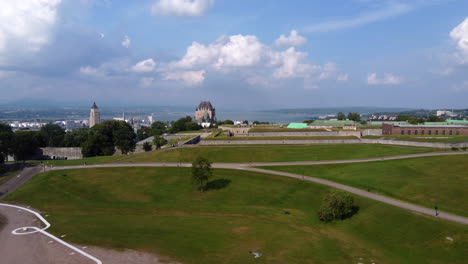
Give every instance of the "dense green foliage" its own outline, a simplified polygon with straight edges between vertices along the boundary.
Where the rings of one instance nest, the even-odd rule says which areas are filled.
[[[176,133],[184,131],[189,131],[198,130],[202,128],[201,126],[194,122],[190,116],[186,116],[186,117],[178,119],[177,121],[172,122],[172,125],[170,129],[169,130],[170,133]]]
[[[64,139],[64,147],[81,147],[88,138],[90,134],[90,129],[86,127],[85,127],[74,130],[66,132]]]
[[[11,151],[16,161],[23,160],[23,161],[29,159],[34,156],[37,150],[42,144],[42,139],[40,133],[37,131],[16,131],[14,134],[14,139],[11,147]]]
[[[150,127],[143,127],[137,130],[137,140],[140,141],[152,136],[161,135],[165,133],[167,133],[167,126],[165,122],[160,121],[156,121],[152,123]]]
[[[326,179],[372,192],[390,196],[432,208],[437,204],[442,211],[447,211],[462,215],[468,216],[468,193],[465,188],[468,184],[468,155],[428,157],[365,163],[305,166],[272,166],[267,169],[282,171]]]
[[[159,135],[155,135],[153,141],[154,146],[155,144],[156,149],[159,149],[160,148],[168,142],[165,138]]]
[[[47,124],[41,128],[39,132],[42,139],[42,146],[47,147],[62,147],[64,143],[65,131],[65,130],[58,125],[54,124]]]
[[[326,145],[326,147],[321,145],[299,146],[278,145],[266,146],[211,146],[190,148],[174,149],[170,149],[138,157],[127,161],[130,162],[192,162],[199,156],[203,156],[214,162],[269,162],[292,161],[336,160],[355,159],[377,157],[437,151],[437,149],[382,145],[348,144],[350,145]]]
[[[337,191],[333,191],[324,196],[322,204],[318,212],[319,220],[326,222],[330,222],[336,220],[342,220],[351,216],[357,212],[357,207],[354,203],[354,198],[349,194],[342,192]]]
[[[147,152],[152,150],[152,146],[151,145],[149,142],[145,142],[144,144],[143,142],[143,149],[146,153]]]
[[[197,185],[199,190],[202,191],[206,190],[205,186],[206,184],[212,176],[213,175],[213,171],[211,167],[211,162],[207,159],[203,157],[197,157],[192,163],[191,173],[192,177],[192,182]]]
[[[342,112],[339,112],[337,115],[337,120],[345,120],[346,119],[346,115]]]
[[[10,126],[6,124],[0,123],[0,164],[4,163],[10,152],[11,154],[11,148],[13,144],[14,136],[13,132]]]
[[[226,120],[222,121],[219,121],[216,123],[218,126],[223,125],[234,125],[234,121],[230,120]]]
[[[136,143],[136,136],[131,126],[123,121],[109,120],[111,121],[105,121],[94,126],[90,129],[88,139],[82,144],[82,153],[84,157],[101,156],[113,155],[116,148],[120,150],[122,154],[126,154],[134,150]]]
[[[230,182],[223,188],[203,193],[196,191],[190,183],[190,168],[102,168],[79,170],[54,171],[38,175],[7,197],[8,201],[29,205],[50,215],[47,220],[53,224],[49,231],[56,235],[67,234],[67,242],[111,248],[145,250],[184,264],[277,263],[399,263],[451,263],[460,264],[466,262],[468,243],[468,226],[419,215],[391,206],[359,197],[353,196],[360,209],[352,218],[325,224],[317,218],[322,199],[331,189],[320,185],[294,179],[257,173],[215,169],[213,179],[209,182],[220,181]],[[260,259],[254,259],[249,251],[265,253]],[[453,237],[453,242],[447,241],[446,237]],[[283,214],[286,209],[290,215]]]
[[[358,113],[349,112],[347,117],[349,120],[359,122],[361,121],[361,115]]]

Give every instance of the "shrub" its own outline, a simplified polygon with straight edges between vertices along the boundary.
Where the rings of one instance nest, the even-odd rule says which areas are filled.
[[[456,147],[452,147],[451,150],[453,151],[455,151],[460,150]]]
[[[145,142],[143,145],[143,150],[147,152],[152,150],[152,147],[149,142]]]
[[[350,217],[357,212],[359,208],[354,205],[354,199],[351,195],[341,192],[333,191],[325,196],[322,204],[318,212],[319,219],[325,222],[329,222],[335,220],[341,220]]]

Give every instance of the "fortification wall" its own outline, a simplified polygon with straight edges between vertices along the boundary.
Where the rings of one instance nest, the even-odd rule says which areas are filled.
[[[322,131],[324,132],[316,131],[305,131],[303,132],[250,132],[245,136],[254,137],[272,137],[276,136],[280,137],[299,136],[351,136],[360,137],[361,135],[360,131]]]
[[[79,159],[83,158],[80,147],[45,147],[39,149],[38,157],[42,157],[44,159]]]
[[[361,131],[361,135],[364,136],[370,136],[368,135],[375,136],[380,136],[384,133],[382,133],[382,129],[365,129]]]

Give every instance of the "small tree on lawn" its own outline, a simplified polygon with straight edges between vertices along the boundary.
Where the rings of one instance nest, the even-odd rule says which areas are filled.
[[[335,220],[341,220],[350,217],[358,211],[358,207],[354,205],[354,200],[352,196],[346,193],[334,191],[325,196],[323,200],[322,206],[320,208],[318,212],[319,218],[321,221],[329,222]]]
[[[163,137],[159,135],[155,135],[153,141],[154,144],[156,148],[157,149],[162,148],[160,147],[167,143],[167,140],[163,138]]]
[[[211,163],[209,160],[203,157],[197,157],[195,161],[193,161],[192,166],[192,182],[197,185],[198,185],[198,189],[201,191],[205,191],[205,186],[206,184],[212,176],[213,172],[212,173]]]

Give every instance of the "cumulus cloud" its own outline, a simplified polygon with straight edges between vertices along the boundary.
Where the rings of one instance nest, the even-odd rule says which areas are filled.
[[[450,33],[450,37],[451,37],[453,41],[455,41],[457,48],[460,52],[459,57],[461,57],[462,63],[467,63],[468,61],[468,16],[464,21],[454,28]]]
[[[164,79],[165,80],[181,81],[187,85],[189,86],[193,86],[201,84],[205,79],[204,74],[205,74],[205,70],[201,70],[199,71],[185,71],[169,72],[165,74]]]
[[[347,74],[342,74],[338,76],[337,79],[339,81],[344,82],[348,81],[349,77],[349,75]]]
[[[132,71],[142,73],[148,72],[152,72],[156,67],[156,64],[153,59],[150,58],[139,62],[137,63],[132,67]]]
[[[277,52],[271,53],[271,60],[270,65],[275,66],[279,66],[273,73],[273,77],[280,79],[287,79],[301,77],[305,77],[311,74],[317,67],[308,63],[303,62],[307,56],[307,53],[301,52],[296,51],[294,47],[292,47],[282,52]]]
[[[193,17],[197,16],[201,16],[214,4],[214,0],[158,0],[152,7],[152,15],[179,16],[189,16]]]
[[[275,40],[275,44],[278,46],[301,46],[306,44],[307,43],[307,39],[299,34],[296,30],[292,30],[289,36],[282,35],[281,34],[279,38]]]
[[[401,79],[400,77],[387,73],[381,78],[378,78],[377,74],[375,73],[370,73],[367,78],[367,83],[370,85],[396,85],[400,84],[402,80]]]
[[[208,65],[219,70],[231,67],[239,67],[252,66],[258,63],[261,58],[264,46],[257,38],[256,36],[248,35],[235,35],[231,36],[223,36],[213,43],[207,46],[194,42],[188,47],[185,55],[181,60],[174,64],[177,67],[186,68],[190,68],[203,65]]]
[[[128,48],[130,47],[131,43],[131,39],[126,35],[124,38],[124,39],[121,44],[122,44],[123,47]],[[102,36],[103,38],[103,35]]]
[[[21,1],[0,1],[0,63],[4,62],[4,56],[12,50],[17,50],[23,52],[35,52],[41,49],[42,46],[48,44],[52,36],[52,30],[57,20],[57,10],[62,0],[23,0]]]

